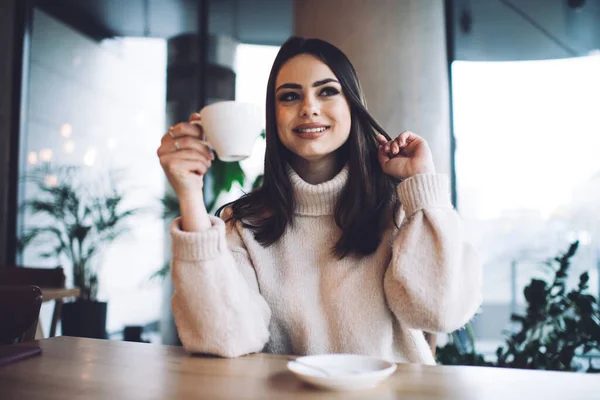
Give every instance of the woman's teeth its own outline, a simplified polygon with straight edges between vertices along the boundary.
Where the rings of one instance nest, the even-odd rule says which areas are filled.
[[[301,133],[313,133],[322,132],[329,128],[327,127],[320,127],[320,128],[302,129],[295,129],[296,132]]]

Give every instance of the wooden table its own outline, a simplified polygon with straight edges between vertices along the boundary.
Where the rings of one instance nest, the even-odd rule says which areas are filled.
[[[509,400],[520,399],[536,400],[541,399],[600,399],[600,375],[503,369],[481,367],[400,365],[394,375],[374,389],[355,392],[329,392],[315,389],[302,383],[286,370],[287,356],[259,354],[233,359],[189,356],[179,347],[137,343],[63,337],[57,337],[36,342],[44,350],[41,356],[24,360],[0,369],[0,396],[1,400],[24,399],[252,399],[495,399]]]

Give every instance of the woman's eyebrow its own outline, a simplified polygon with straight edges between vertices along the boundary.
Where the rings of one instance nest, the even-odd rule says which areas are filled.
[[[340,84],[339,83],[338,81],[332,78],[325,78],[327,79],[320,80],[313,83],[312,87],[316,87],[321,86],[328,83],[333,82]]]
[[[302,85],[295,83],[287,83],[280,85],[276,90],[276,92],[280,90],[281,89],[302,89]],[[338,81],[332,78],[326,78],[326,79],[315,81],[312,85],[312,87],[317,87],[332,82],[339,83]]]
[[[276,90],[276,92],[282,89],[288,88],[289,89],[302,89],[302,85],[295,83],[287,83],[280,85]]]

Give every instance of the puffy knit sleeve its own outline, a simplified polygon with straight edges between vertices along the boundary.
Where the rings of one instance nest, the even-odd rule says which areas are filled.
[[[475,250],[463,241],[460,218],[450,202],[448,178],[444,175],[432,174],[421,174],[407,179],[398,185],[397,191],[405,216],[393,240],[392,257],[384,278],[384,289],[389,306],[400,322],[411,328],[431,332],[451,332],[465,325],[476,313],[482,303],[482,270],[480,258]]]
[[[255,271],[242,240],[236,224],[232,222],[225,224],[223,220],[211,216],[212,228],[199,232],[185,232],[180,229],[180,219],[174,221],[171,228],[173,258],[171,267],[174,291],[171,304],[179,336],[186,350],[195,353],[204,353],[227,357],[235,357],[255,352],[260,352],[269,339],[269,325],[271,313],[268,305],[260,293]]]

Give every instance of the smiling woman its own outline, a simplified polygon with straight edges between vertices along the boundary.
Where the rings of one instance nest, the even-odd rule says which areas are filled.
[[[292,154],[291,165],[297,170],[306,164],[301,160],[320,160],[323,169],[323,163],[331,163],[335,166],[337,155],[336,150],[346,142],[350,133],[350,111],[348,102],[342,92],[341,85],[329,67],[317,58],[309,54],[302,54],[290,60],[282,66],[276,81],[276,110],[277,128],[281,142]]]
[[[451,206],[447,177],[436,174],[427,141],[407,130],[392,140],[368,112],[354,67],[339,49],[323,40],[292,37],[281,48],[273,64],[266,90],[266,143],[264,185],[221,209],[222,218],[209,216],[202,204],[202,172],[210,167],[198,114],[179,124],[164,136],[157,155],[181,202],[181,217],[172,223],[173,254],[172,271],[175,291],[171,302],[181,341],[188,351],[232,357],[259,351],[288,354],[352,353],[399,361],[433,364],[435,358],[422,332],[450,332],[471,320],[481,302],[481,273],[479,260],[473,249],[462,242],[459,217]],[[186,136],[186,152],[175,149],[172,142]]]

